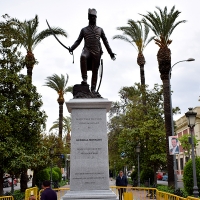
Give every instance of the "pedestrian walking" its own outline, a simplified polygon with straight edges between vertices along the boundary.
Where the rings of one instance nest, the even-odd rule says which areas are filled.
[[[123,187],[127,187],[128,183],[127,177],[124,175],[123,171],[120,171],[119,174],[116,179],[116,186],[120,187],[122,187],[118,189],[119,199],[120,200],[122,200],[122,196],[125,191],[126,193],[126,188]]]
[[[51,183],[49,182],[51,181],[47,180],[43,182],[42,187],[44,190],[41,195],[41,200],[57,200],[57,195],[55,191],[50,188]]]

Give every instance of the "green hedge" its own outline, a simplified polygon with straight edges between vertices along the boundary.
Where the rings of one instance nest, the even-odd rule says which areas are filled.
[[[61,169],[58,167],[54,167],[53,170],[54,171],[58,173],[58,179],[56,179],[60,182],[62,180],[62,176]]]
[[[192,160],[189,160],[186,164],[184,168],[183,179],[184,187],[187,192],[189,195],[193,195],[193,169]],[[197,185],[200,190],[200,157],[198,157],[195,159],[196,165],[196,169]]]
[[[50,180],[50,176],[49,169],[47,168],[42,170],[40,170],[37,174],[36,179],[37,183],[39,181],[43,182],[42,181],[46,180]]]

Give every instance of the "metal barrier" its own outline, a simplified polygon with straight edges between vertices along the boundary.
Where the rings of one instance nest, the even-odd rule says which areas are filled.
[[[111,190],[118,196],[120,200],[134,200],[150,199],[165,200],[199,200],[199,198],[197,198],[189,196],[186,198],[182,197],[169,193],[157,190],[156,188],[144,187],[122,187],[110,186]],[[125,189],[125,192],[124,190],[122,195],[120,192],[122,191],[119,189]],[[122,198],[120,199],[120,195]]]
[[[25,200],[30,200],[28,199],[32,196],[35,196],[36,200],[38,199],[38,188],[37,187],[34,187],[26,189],[25,194]]]
[[[157,198],[159,200],[185,200],[188,198],[181,197],[170,193],[159,191],[157,189],[157,194],[156,192]]]
[[[0,200],[14,200],[14,197],[12,196],[2,196],[1,198],[0,196]]]
[[[132,199],[136,200],[147,199],[156,199],[156,192],[157,192],[156,188],[134,187],[122,187],[110,186],[111,190],[118,196],[119,196],[119,199],[128,200],[132,200]],[[123,190],[123,194],[122,192]]]
[[[120,199],[118,200],[134,200],[150,199],[165,200],[200,200],[199,198],[197,198],[189,196],[186,198],[182,197],[169,193],[157,190],[156,188],[144,187],[124,187],[110,186],[110,189],[118,196],[116,197]],[[33,194],[36,198],[36,200],[40,200],[41,194],[43,190],[43,189],[39,191],[39,195],[38,192],[37,187],[33,187],[35,188],[30,188],[26,190],[25,195],[25,200],[29,200],[30,195]],[[70,189],[71,188],[53,188],[53,190],[57,192],[57,198],[58,200],[67,193]],[[15,199],[11,196],[0,197],[0,200],[13,200]]]
[[[190,200],[197,200],[198,199],[199,200],[199,198],[191,197],[193,196],[189,196],[185,199]]]

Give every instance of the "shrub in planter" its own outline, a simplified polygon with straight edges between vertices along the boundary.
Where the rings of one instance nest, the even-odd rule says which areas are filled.
[[[58,181],[59,179],[59,174],[55,171],[52,169],[52,180],[54,181]]]
[[[62,176],[61,169],[58,167],[54,167],[53,170],[54,171],[58,173],[59,177],[57,180],[60,182],[62,180]]]
[[[37,174],[36,178],[36,182],[41,181],[41,182],[45,180],[50,180],[50,177],[49,170],[47,167],[46,169],[40,170]]]
[[[154,173],[152,169],[148,168],[147,168],[145,169],[144,169],[141,171],[140,178],[141,183],[145,183],[145,181],[149,181],[150,178],[150,184],[152,185],[154,181]]]
[[[132,180],[137,179],[137,175],[138,177],[137,173],[138,173],[135,169],[133,172],[132,170],[131,177]]]
[[[193,171],[192,160],[189,160],[186,164],[184,168],[183,179],[184,187],[186,191],[189,195],[192,195],[193,193]],[[196,169],[197,181],[197,185],[199,189],[200,187],[200,157],[198,157],[195,159],[196,165]]]

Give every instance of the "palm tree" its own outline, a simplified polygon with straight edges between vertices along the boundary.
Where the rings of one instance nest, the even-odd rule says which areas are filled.
[[[61,74],[60,78],[57,74],[53,74],[53,75],[46,78],[46,81],[44,86],[47,86],[53,89],[57,92],[59,96],[57,100],[59,105],[59,138],[62,139],[63,120],[63,113],[64,95],[68,92],[72,92],[72,86],[68,87],[67,86],[68,80],[69,78],[68,73],[66,79],[65,79],[64,75]]]
[[[32,19],[27,21],[21,22],[20,21],[16,19],[12,19],[13,23],[14,21],[15,26],[12,27],[15,32],[14,36],[13,37],[17,40],[19,44],[25,48],[27,52],[27,54],[25,58],[25,64],[27,68],[27,74],[30,78],[31,83],[32,81],[32,72],[33,68],[36,63],[36,60],[33,53],[34,48],[38,45],[41,41],[49,36],[53,35],[52,31],[50,29],[46,29],[38,33],[37,28],[38,30],[39,20],[38,22],[38,17],[36,14],[35,18]],[[62,29],[58,27],[52,27],[52,29],[55,35],[61,35],[67,37],[67,33]]]
[[[141,21],[150,28],[154,33],[156,37],[155,42],[160,48],[157,55],[158,64],[159,66],[160,76],[163,83],[164,103],[165,128],[166,130],[166,150],[167,154],[168,174],[169,176],[168,181],[168,185],[170,186],[174,186],[174,182],[173,161],[173,156],[169,156],[168,146],[169,148],[168,140],[168,136],[172,135],[172,120],[170,105],[170,97],[171,93],[170,88],[170,84],[169,75],[171,67],[171,51],[168,47],[172,42],[172,40],[170,40],[170,37],[175,28],[179,25],[179,24],[187,22],[184,20],[176,22],[176,20],[181,12],[177,10],[175,10],[175,6],[173,6],[168,14],[166,6],[162,11],[159,7],[155,7],[158,9],[159,13],[158,14],[155,10],[154,13],[148,12],[147,11],[147,15],[145,15],[139,14],[145,18]]]
[[[143,54],[144,47],[145,48],[148,44],[148,43],[154,39],[154,37],[152,37],[147,40],[149,32],[149,27],[146,25],[144,25],[144,31],[143,28],[142,23],[139,21],[135,22],[134,20],[128,20],[128,25],[130,26],[122,27],[118,27],[117,30],[119,30],[123,31],[123,35],[116,35],[112,38],[115,39],[120,39],[125,41],[128,42],[135,47],[138,52],[137,63],[140,67],[140,73],[141,81],[141,85],[145,86],[145,79],[144,70],[145,58]]]
[[[68,133],[66,135],[66,142],[69,146],[70,142],[70,138],[71,139],[70,135],[71,129],[71,117],[65,116],[67,117],[63,117],[63,128],[64,132]],[[49,129],[49,132],[53,130],[54,129],[58,129],[59,127],[59,119],[53,122],[53,126]]]

